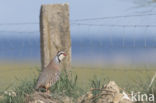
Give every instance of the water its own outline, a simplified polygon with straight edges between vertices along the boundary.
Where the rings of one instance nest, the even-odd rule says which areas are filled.
[[[156,58],[156,43],[154,39],[150,37],[147,37],[146,39],[147,43],[145,48],[145,42],[144,38],[139,38],[135,39],[135,45],[134,43],[134,39],[132,38],[128,38],[124,39],[124,42],[122,37],[115,37],[111,39],[110,38],[109,36],[105,37],[88,37],[82,36],[76,37],[78,36],[73,36],[71,37],[72,41],[72,63],[76,65],[77,64],[81,64],[81,65],[85,64],[89,65],[90,64],[96,64],[100,65],[107,64],[131,64],[142,63],[155,64]],[[35,61],[39,61],[40,59],[40,42],[39,33],[31,33],[30,32],[28,36],[21,34],[23,33],[9,32],[5,32],[0,34],[1,35],[0,40],[0,59],[1,61],[6,60],[21,60],[30,59]],[[9,34],[13,34],[11,36],[7,35]]]

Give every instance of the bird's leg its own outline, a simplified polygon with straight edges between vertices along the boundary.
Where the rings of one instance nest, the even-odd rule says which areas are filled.
[[[50,94],[50,90],[47,90],[47,93]]]
[[[49,91],[47,87],[46,89],[46,94],[50,94],[50,89]]]

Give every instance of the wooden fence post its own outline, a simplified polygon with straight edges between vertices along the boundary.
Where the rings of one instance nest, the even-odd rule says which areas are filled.
[[[41,63],[42,69],[46,67],[48,64],[50,60],[52,60],[55,55],[56,55],[57,51],[62,50],[66,52],[67,56],[63,61],[61,64],[61,67],[66,69],[70,68],[71,64],[71,45],[69,20],[69,8],[68,4],[55,4],[51,5],[50,4],[46,5],[42,5],[41,7],[40,14],[40,36],[41,54]]]

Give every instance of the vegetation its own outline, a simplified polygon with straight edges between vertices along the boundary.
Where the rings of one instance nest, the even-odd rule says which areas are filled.
[[[71,72],[67,72],[65,71],[61,73],[60,79],[55,85],[50,88],[50,89],[53,94],[51,95],[56,96],[66,96],[71,97],[76,99],[77,98],[81,95],[83,94],[83,89],[80,89],[77,85],[77,75],[73,75]],[[4,96],[3,100],[0,101],[0,103],[24,103],[25,101],[26,96],[27,96],[34,92],[35,91],[34,88],[37,81],[36,77],[34,80],[30,81],[24,81],[17,87],[13,90],[5,92],[4,91]]]
[[[37,79],[32,80],[34,81],[24,81],[20,84],[22,85],[20,85],[13,90],[11,91],[5,91],[4,93],[4,97],[2,101],[0,101],[0,103],[24,103],[25,99],[25,97],[29,94],[33,93],[34,91],[34,87],[36,83],[36,81]]]
[[[76,100],[78,98],[84,94],[92,88],[100,88],[110,80],[114,80],[119,86],[125,90],[130,94],[131,92],[132,91],[150,94],[154,94],[156,97],[156,79],[153,83],[151,87],[149,87],[150,82],[152,77],[155,72],[155,70],[154,69],[148,70],[143,69],[139,70],[132,70],[126,69],[128,70],[122,69],[117,70],[115,69],[104,69],[78,68],[73,68],[73,70],[69,72],[65,71],[61,73],[61,76],[59,81],[53,86],[49,89],[51,90],[53,94],[51,95],[55,96],[59,95],[63,96],[67,96],[72,98]],[[36,83],[37,79],[37,72],[35,72],[35,73],[32,77],[31,75],[31,79],[24,80],[23,79],[21,83],[18,83],[18,85],[14,86],[16,88],[10,87],[12,88],[7,88],[8,93],[2,92],[0,93],[3,94],[3,100],[0,101],[0,103],[24,103],[24,100],[26,96],[34,92],[34,87]],[[93,95],[96,95],[100,93],[100,91],[96,90],[92,91]],[[14,79],[19,82],[20,80],[18,79]],[[15,93],[17,95],[14,95],[14,91]],[[28,75],[28,73],[25,74]],[[8,91],[11,90],[13,91]]]
[[[78,78],[77,75],[74,75],[70,72],[65,71],[61,73],[60,80],[53,86],[52,86],[50,90],[52,90],[50,91],[56,94],[63,95],[70,97],[77,98],[83,93],[83,88],[82,90],[79,86],[78,88],[77,81]]]

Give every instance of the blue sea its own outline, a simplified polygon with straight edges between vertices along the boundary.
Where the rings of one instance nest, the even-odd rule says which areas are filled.
[[[146,37],[146,41],[144,37],[136,38],[124,38],[121,36],[117,37],[103,36],[99,37],[93,36],[76,36],[72,35],[71,37],[72,45],[72,64],[75,65],[95,65],[114,64],[118,64],[122,65],[127,64],[140,64],[138,63],[145,64],[155,64],[156,58],[156,42],[155,38],[150,37]],[[40,61],[40,37],[38,32],[29,33],[29,34],[25,33],[11,32],[1,32],[0,37],[0,61],[9,60],[18,60],[16,61],[27,60]]]

